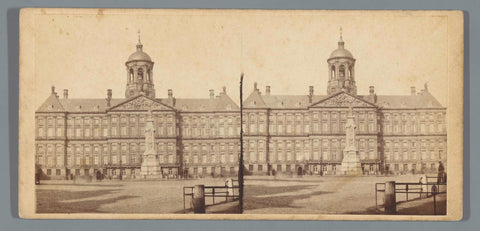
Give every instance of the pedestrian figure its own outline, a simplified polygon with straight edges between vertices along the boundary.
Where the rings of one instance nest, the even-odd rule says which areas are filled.
[[[442,162],[440,160],[439,162],[438,171],[437,182],[438,184],[445,183],[444,170],[444,166]]]
[[[426,175],[422,175],[419,180],[420,185],[421,183],[420,194],[420,198],[422,198],[422,195],[425,191],[425,193],[429,193],[427,191],[427,180]]]
[[[36,172],[38,173],[35,173],[35,184],[38,185],[40,184],[40,173]]]
[[[234,197],[233,199],[233,180],[232,178],[228,178],[225,182],[225,186],[227,189],[226,201],[233,201]]]

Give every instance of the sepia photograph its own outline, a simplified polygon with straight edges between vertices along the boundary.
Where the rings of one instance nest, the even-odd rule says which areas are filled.
[[[458,220],[462,218],[463,124],[463,14],[459,11],[333,11],[311,10],[186,10],[106,9],[32,9],[21,9],[20,22],[19,200],[20,216],[24,218],[69,219],[238,219],[297,220]]]

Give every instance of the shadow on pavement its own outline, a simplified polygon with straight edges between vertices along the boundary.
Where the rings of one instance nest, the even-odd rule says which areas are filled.
[[[280,179],[266,178],[249,178],[244,180],[246,181],[244,182],[255,181],[263,181],[280,182],[291,182],[308,183],[320,183],[324,181],[322,180],[305,180],[302,178],[284,178]]]
[[[402,201],[397,203],[397,211],[396,215],[434,215],[433,197],[429,197],[427,198],[417,198],[407,201]],[[446,200],[445,196],[437,196],[436,207],[436,215],[446,215]],[[360,211],[348,212],[345,214],[373,214],[384,215],[384,209],[383,205],[379,205],[378,210],[374,207],[369,207],[364,211]]]
[[[323,194],[329,193],[331,192],[317,191],[312,191],[308,194],[275,196],[272,194],[289,193],[295,194],[294,192],[313,188],[318,185],[312,185],[280,186],[272,187],[257,185],[246,185],[245,188],[244,206],[244,210],[250,210],[268,208],[298,208],[291,204],[296,200],[300,200],[309,198],[313,196],[317,196]],[[273,195],[269,196],[265,197],[265,195]]]
[[[102,190],[80,191],[51,190],[50,190],[36,189],[37,200],[36,209],[37,213],[91,213],[95,212],[98,213],[102,213],[101,211],[97,211],[99,207],[105,204],[114,203],[119,201],[136,197],[137,196],[122,196],[111,198],[99,200],[84,200],[76,202],[61,202],[68,200],[76,200],[85,198],[94,197],[111,194],[119,190]]]

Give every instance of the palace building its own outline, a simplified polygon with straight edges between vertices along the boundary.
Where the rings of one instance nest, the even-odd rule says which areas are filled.
[[[139,40],[135,51],[126,62],[126,84],[125,97],[115,99],[111,90],[107,90],[106,99],[69,99],[67,89],[63,90],[63,97],[59,96],[53,86],[50,95],[36,112],[36,166],[47,179],[63,178],[67,175],[93,176],[98,171],[109,177],[139,178],[145,150],[144,128],[150,115],[153,120],[155,129],[155,152],[163,177],[179,177],[187,174],[193,177],[236,175],[238,170],[240,147],[240,107],[228,96],[225,86],[217,96],[211,89],[208,97],[191,99],[174,97],[171,89],[166,98],[157,98],[153,82],[154,63],[149,55],[143,51],[143,46]],[[372,85],[367,96],[357,94],[354,56],[346,48],[341,36],[337,49],[332,52],[327,62],[329,69],[327,95],[314,95],[314,87],[310,86],[306,95],[272,95],[270,86],[266,86],[263,94],[255,83],[253,90],[243,103],[243,140],[245,168],[249,174],[269,174],[273,172],[291,174],[336,175],[342,162],[346,136],[345,127],[348,113],[352,107],[356,129],[356,144],[364,174],[401,174],[427,172],[436,172],[440,161],[446,164],[447,155],[446,110],[429,92],[427,86],[418,93],[413,86],[409,95],[377,95]]]

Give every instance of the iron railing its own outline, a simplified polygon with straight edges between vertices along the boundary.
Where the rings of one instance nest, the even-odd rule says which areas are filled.
[[[407,183],[401,182],[395,183],[395,192],[396,203],[409,201],[409,194],[418,194],[421,199],[423,194],[427,198],[433,196],[434,198],[434,214],[436,214],[436,195],[441,194],[446,194],[447,190],[446,187],[446,183],[442,182],[438,182],[438,177],[433,177],[431,176],[426,178],[427,182],[425,183]],[[375,210],[379,211],[378,206],[379,208],[378,201],[378,193],[385,193],[385,183],[375,183]],[[404,200],[398,201],[397,198],[397,194],[405,194]],[[444,185],[444,190],[440,190],[440,186]],[[385,201],[385,195],[383,198],[383,204]],[[431,181],[428,179],[435,179],[435,181]]]
[[[239,186],[234,184],[234,187],[222,186],[204,186],[204,190],[205,204],[209,206],[230,201],[234,201],[239,199]],[[189,210],[193,208],[193,191],[194,187],[187,186],[183,188],[183,204],[184,212],[185,214],[187,209],[186,206],[187,200],[189,200],[190,204]],[[207,201],[207,198],[211,198],[212,199]],[[238,182],[235,179],[234,182]]]

